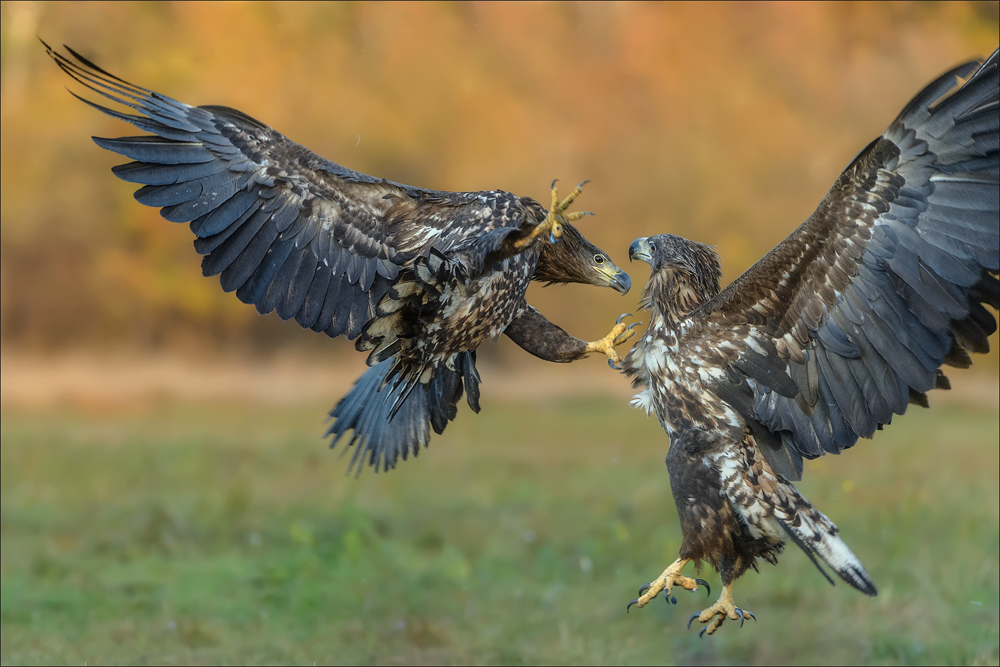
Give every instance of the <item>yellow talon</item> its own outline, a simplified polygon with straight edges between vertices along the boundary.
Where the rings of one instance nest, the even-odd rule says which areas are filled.
[[[642,586],[639,591],[640,596],[628,604],[627,611],[633,606],[644,607],[662,591],[669,602],[676,604],[676,600],[671,598],[671,590],[676,585],[693,592],[700,586],[705,587],[710,595],[711,589],[703,579],[693,579],[682,575],[681,572],[690,559],[679,559],[673,563],[655,580]],[[756,621],[755,614],[734,605],[732,591],[732,581],[724,586],[723,592],[715,603],[703,611],[692,614],[687,623],[688,629],[695,620],[707,625],[702,630],[699,636],[712,635],[727,619],[740,621],[741,628],[748,617]]]
[[[566,213],[567,209],[581,192],[583,186],[589,181],[582,181],[560,202],[555,180],[551,183],[551,205],[544,221],[538,225],[525,237],[516,242],[514,247],[518,250],[522,250],[534,244],[538,238],[548,236],[549,242],[554,243],[560,238],[563,232],[563,224],[577,220],[588,215],[593,215],[593,212],[580,212]]]
[[[615,346],[620,345],[632,338],[637,333],[632,329],[640,323],[634,323],[627,325],[621,321],[628,315],[624,314],[618,318],[618,320],[612,330],[603,338],[597,341],[587,343],[585,353],[600,352],[604,354],[608,357],[608,364],[613,368],[620,370],[621,358],[615,350]]]
[[[678,559],[673,563],[656,579],[640,588],[640,596],[628,604],[627,611],[633,604],[642,608],[662,591],[668,599],[674,586],[679,586],[689,591],[696,591],[701,584],[710,590],[707,583],[700,579],[693,579],[682,575],[681,572],[690,559]]]
[[[741,628],[747,617],[752,618],[756,623],[756,617],[752,612],[736,607],[733,601],[732,590],[733,583],[725,585],[722,593],[716,603],[699,613],[692,614],[688,622],[688,629],[695,619],[704,624],[709,624],[698,634],[701,636],[714,634],[726,619],[739,620]]]

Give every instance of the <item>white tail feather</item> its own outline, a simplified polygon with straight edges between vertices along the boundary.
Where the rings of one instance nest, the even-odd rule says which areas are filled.
[[[775,517],[793,541],[811,557],[815,556],[831,568],[846,582],[863,593],[873,596],[877,594],[877,589],[859,560],[840,537],[838,528],[831,520],[813,506],[791,485],[781,484],[786,502],[775,508]]]

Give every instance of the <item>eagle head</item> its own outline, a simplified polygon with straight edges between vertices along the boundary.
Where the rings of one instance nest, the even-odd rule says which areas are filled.
[[[566,224],[563,228],[563,234],[558,243],[543,245],[541,258],[533,279],[547,282],[547,284],[562,283],[578,283],[609,287],[622,294],[626,294],[632,285],[629,276],[612,261],[606,253],[587,239],[572,225]]]
[[[670,234],[661,234],[654,236],[637,238],[629,247],[629,260],[638,259],[649,263],[651,267],[650,280],[646,288],[646,293],[662,312],[670,312],[678,316],[690,311],[714,296],[720,291],[719,281],[721,277],[720,261],[717,252],[710,246]]]

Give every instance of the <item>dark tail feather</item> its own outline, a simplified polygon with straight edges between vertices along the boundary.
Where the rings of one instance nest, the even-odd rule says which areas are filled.
[[[475,352],[463,352],[454,357],[455,371],[443,366],[436,368],[429,383],[410,388],[409,383],[384,382],[396,360],[388,359],[367,370],[356,382],[350,391],[331,411],[330,416],[335,420],[326,435],[333,436],[332,449],[348,430],[354,430],[346,446],[356,446],[347,471],[359,474],[366,463],[377,471],[395,468],[398,458],[406,459],[411,453],[415,456],[429,443],[431,427],[439,435],[457,414],[457,404],[463,394],[463,389],[468,392],[468,402],[474,411],[478,412],[479,383],[480,379],[475,367]]]
[[[775,517],[788,535],[809,557],[812,562],[828,581],[833,585],[833,581],[820,565],[820,560],[833,570],[849,585],[870,596],[877,596],[877,588],[865,570],[862,564],[840,537],[838,528],[832,521],[814,507],[791,484],[784,484],[783,488],[794,501],[789,509],[776,510]]]

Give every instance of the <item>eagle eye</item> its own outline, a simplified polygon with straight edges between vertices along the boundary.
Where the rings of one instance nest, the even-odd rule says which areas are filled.
[[[655,243],[649,243],[650,252],[651,251],[655,251],[656,249],[656,247]]]
[[[605,261],[603,255],[598,254],[594,256],[594,260],[597,264],[601,264]]]

